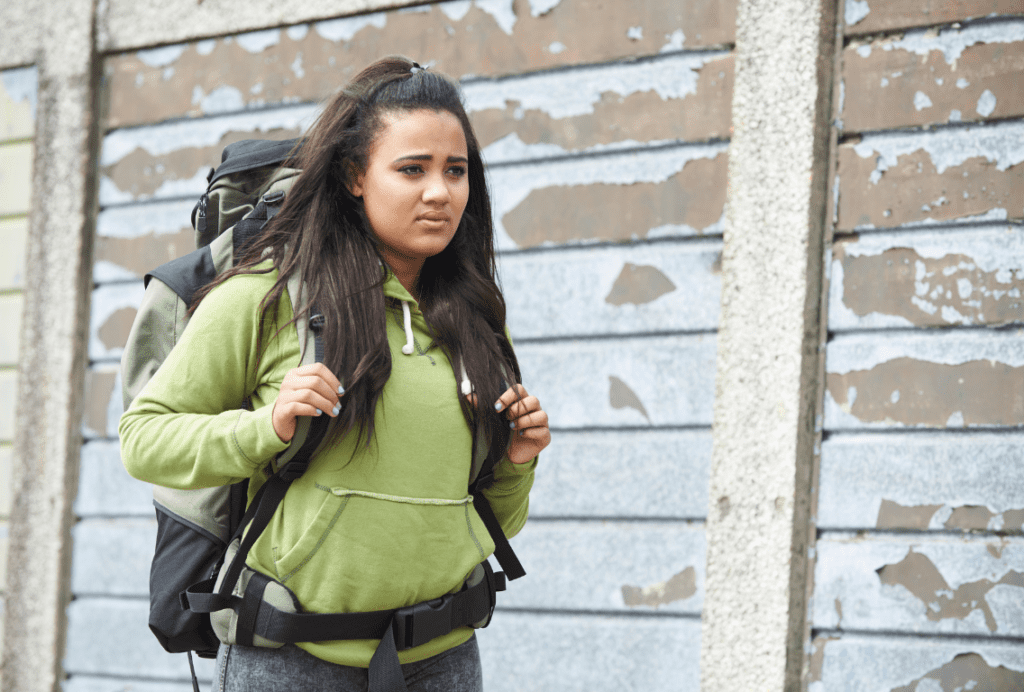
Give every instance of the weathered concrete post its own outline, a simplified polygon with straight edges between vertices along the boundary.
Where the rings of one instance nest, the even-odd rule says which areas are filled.
[[[722,307],[718,340],[713,452],[707,525],[707,582],[702,626],[701,673],[702,691],[776,691],[800,689],[805,625],[811,491],[819,369],[820,299],[834,53],[836,0],[739,0],[733,121],[722,273]]]
[[[54,692],[60,689],[71,543],[69,532],[77,481],[91,276],[92,207],[95,203],[94,178],[96,66],[93,45],[94,0],[66,0],[62,2],[11,3],[19,7],[4,12],[5,60],[37,64],[39,85],[31,215],[27,247],[26,275],[13,451],[13,473],[3,665],[3,688],[11,692]]]

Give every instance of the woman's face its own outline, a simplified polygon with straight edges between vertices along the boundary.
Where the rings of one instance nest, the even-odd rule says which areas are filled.
[[[466,138],[459,120],[450,112],[423,109],[384,115],[384,124],[371,146],[365,172],[358,175],[350,191],[363,199],[365,211],[384,257],[393,270],[420,268],[425,259],[443,251],[452,239],[459,225],[469,197],[468,163]]]

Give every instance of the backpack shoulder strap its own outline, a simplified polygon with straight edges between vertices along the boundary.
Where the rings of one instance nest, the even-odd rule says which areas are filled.
[[[477,424],[473,426],[471,471],[469,490],[478,513],[495,545],[495,556],[509,581],[525,576],[526,572],[511,546],[483,491],[494,483],[494,466],[500,460],[495,458],[481,426]],[[464,365],[460,362],[459,366],[463,382],[467,381]]]

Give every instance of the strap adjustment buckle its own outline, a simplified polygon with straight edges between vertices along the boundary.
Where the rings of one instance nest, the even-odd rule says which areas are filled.
[[[400,651],[422,645],[437,637],[452,631],[452,605],[455,595],[448,594],[439,598],[399,609],[395,613],[392,623],[396,649]]]

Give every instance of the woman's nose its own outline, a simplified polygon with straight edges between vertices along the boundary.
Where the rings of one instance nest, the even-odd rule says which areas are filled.
[[[451,200],[451,193],[449,189],[447,181],[441,176],[429,176],[423,196],[425,201],[433,203],[446,203]]]

